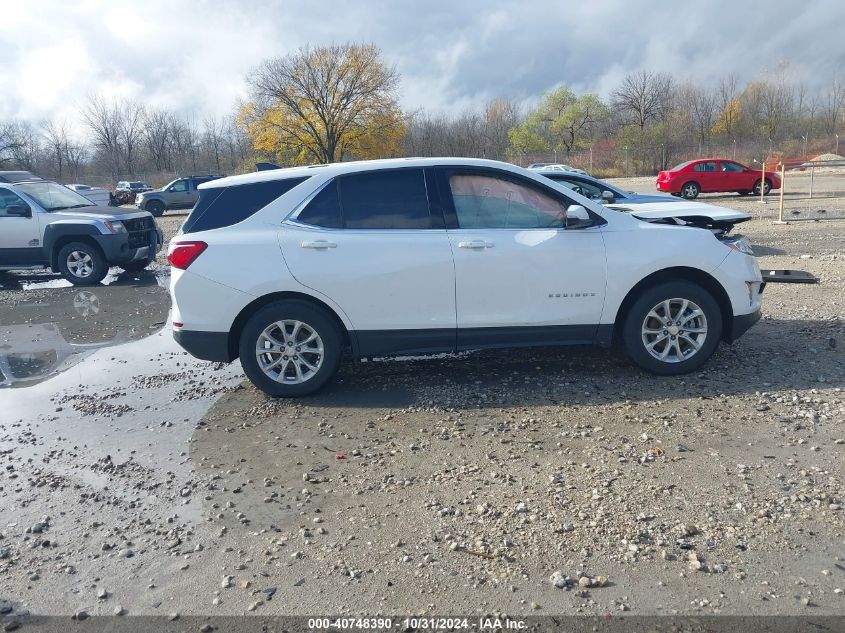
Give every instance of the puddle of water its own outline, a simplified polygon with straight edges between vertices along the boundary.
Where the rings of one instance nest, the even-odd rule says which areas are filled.
[[[169,309],[169,296],[164,280],[150,273],[137,278],[115,277],[109,285],[86,287],[46,287],[50,282],[39,282],[39,292],[25,291],[9,293],[0,305],[0,387],[28,387],[69,369],[100,349],[119,345],[148,336],[165,325]]]

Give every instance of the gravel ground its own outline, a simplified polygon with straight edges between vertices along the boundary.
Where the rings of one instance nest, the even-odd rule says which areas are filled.
[[[819,285],[772,284],[767,288],[763,320],[732,346],[724,346],[699,374],[673,378],[645,376],[617,354],[599,350],[549,350],[343,365],[338,382],[319,395],[298,401],[269,400],[243,381],[238,367],[200,363],[179,352],[166,330],[141,340],[97,351],[57,376],[29,388],[0,392],[0,593],[14,613],[87,614],[477,614],[844,614],[845,610],[845,472],[845,355],[845,222],[812,222],[778,226],[757,218],[743,225],[765,268],[799,268],[818,276]],[[26,295],[50,297],[55,278],[35,275],[22,284],[4,281],[0,304],[13,311],[27,303]],[[705,196],[705,201],[759,213],[761,204],[734,196]],[[160,219],[169,237],[184,215]],[[627,180],[620,184],[649,191],[653,182]],[[129,320],[139,327],[149,312],[140,307]],[[827,206],[845,213],[845,198]]]

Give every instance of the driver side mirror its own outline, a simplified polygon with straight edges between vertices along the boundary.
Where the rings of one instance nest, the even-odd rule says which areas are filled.
[[[614,195],[611,191],[607,190],[603,190],[601,196],[603,202],[606,203],[611,203],[615,200]]]
[[[9,205],[6,209],[6,213],[8,216],[25,217],[31,217],[31,210],[27,205],[27,207],[20,205]]]
[[[592,226],[594,223],[587,209],[580,205],[570,205],[566,211],[566,228],[571,229],[586,228]]]

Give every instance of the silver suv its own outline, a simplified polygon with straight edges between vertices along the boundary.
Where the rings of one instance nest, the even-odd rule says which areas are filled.
[[[0,172],[0,270],[51,268],[75,285],[98,284],[106,275],[110,266],[115,265],[129,271],[140,271],[154,260],[163,240],[161,232],[151,215],[144,211],[95,205],[81,195],[58,183],[40,179],[24,172]]]

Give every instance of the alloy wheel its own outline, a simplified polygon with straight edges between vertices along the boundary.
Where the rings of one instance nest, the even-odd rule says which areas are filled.
[[[258,338],[255,351],[258,364],[264,374],[275,381],[285,384],[302,384],[317,374],[323,364],[324,356],[323,342],[317,331],[306,323],[296,320],[282,320],[273,323],[264,329]]]
[[[68,270],[76,277],[82,279],[89,277],[94,272],[94,263],[92,258],[87,252],[79,250],[74,250],[69,253],[66,262]]]
[[[641,332],[642,342],[649,354],[661,362],[676,363],[686,361],[697,353],[702,347],[707,337],[707,320],[703,310],[694,302],[681,298],[671,298],[658,303],[648,312],[642,324]]]

